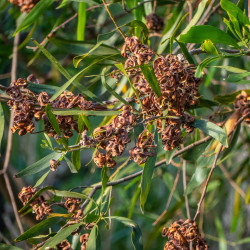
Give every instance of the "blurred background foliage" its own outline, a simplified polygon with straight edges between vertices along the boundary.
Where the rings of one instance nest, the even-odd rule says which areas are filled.
[[[103,85],[100,76],[104,67],[110,70],[115,63],[124,62],[119,51],[124,41],[119,32],[115,31],[115,27],[101,1],[93,1],[55,1],[25,29],[21,31],[18,56],[17,76],[25,78],[32,73],[40,80],[41,85],[60,87],[68,80],[58,70],[35,45],[30,37],[41,43],[52,30],[80,11],[79,5],[86,2],[87,10],[82,17],[86,16],[86,23],[76,17],[56,31],[43,45],[63,66],[73,76],[86,67],[95,63],[80,79],[81,84],[88,87],[102,102],[113,98]],[[222,162],[218,164],[209,183],[207,193],[198,222],[200,231],[205,237],[211,249],[250,249],[250,179],[249,146],[250,141],[249,126],[242,124],[235,137],[233,148]],[[173,187],[179,164],[184,164],[180,158],[176,158],[171,163],[155,169],[149,194],[143,214],[140,209],[139,194],[140,177],[113,187],[112,194],[111,215],[130,218],[138,224],[142,232],[144,249],[163,249],[166,239],[160,236],[162,228],[181,218],[187,218],[183,193],[182,172],[167,213],[161,221],[154,226],[152,224],[164,210]],[[224,67],[219,68],[213,66],[230,66],[250,72],[250,62],[247,56],[221,57],[209,64],[204,71],[203,82],[200,87],[200,94],[206,102],[189,112],[197,117],[208,120],[212,117],[217,122],[225,121],[232,112],[234,97],[228,102],[222,97],[220,102],[216,102],[216,96],[224,96],[240,90],[250,88],[249,76],[236,83],[228,77],[231,73]],[[33,185],[46,171],[22,178],[12,178],[16,173],[49,154],[49,150],[45,146],[45,137],[42,132],[35,135],[27,134],[21,137],[14,133],[10,163],[8,173],[19,210],[22,205],[16,197],[23,186]],[[165,20],[163,32],[149,34],[148,42],[151,48],[161,54],[168,54],[171,48],[169,42],[160,43],[170,37],[181,18],[192,8],[192,13],[180,25],[175,36],[178,37],[199,10],[201,1],[173,1],[157,0],[156,13]],[[27,14],[21,14],[19,8],[4,0],[0,0],[0,85],[9,87],[14,32]],[[59,190],[69,190],[73,188],[90,185],[101,181],[101,170],[91,161],[93,149],[81,150],[81,167],[77,174],[72,174],[64,160],[56,172],[50,172],[41,186],[53,186]],[[131,228],[113,220],[109,231],[104,222],[99,223],[99,229],[97,249],[133,249],[131,241]],[[23,249],[27,248],[26,243],[14,243],[13,241],[19,234],[4,180],[1,175],[0,207],[0,241],[7,240]],[[153,12],[154,1],[148,1],[131,11],[129,11],[142,1],[130,0],[124,1],[128,11],[124,10],[121,1],[109,1],[109,8],[119,27],[135,20],[145,23],[145,16]],[[218,5],[218,1],[206,1],[205,7],[194,25],[203,24],[214,26],[231,34],[223,21],[228,14]],[[203,144],[183,154],[187,170],[187,182],[189,183],[197,165],[197,160],[208,144]],[[1,102],[5,119],[5,128],[1,145],[1,156],[0,163],[2,167],[6,150],[10,112],[5,102]],[[129,84],[124,76],[118,84],[108,76],[105,81],[123,97],[128,97],[130,93]],[[195,214],[197,206],[204,184],[200,184],[188,194],[191,217]],[[196,129],[192,134],[185,136],[184,147],[204,137],[203,131]],[[130,163],[120,171],[117,178],[125,176],[142,169],[138,164]],[[29,213],[21,218],[25,231],[36,224],[33,213]],[[99,40],[104,43],[75,67],[79,56],[89,52]],[[89,117],[92,128],[96,128],[105,122],[106,117]],[[123,33],[129,36],[138,33],[138,27],[134,28],[130,26],[122,26]],[[198,65],[209,56],[206,53],[192,56]],[[158,151],[158,161],[168,156],[159,142]],[[231,1],[236,4],[249,15],[243,1]],[[180,47],[175,41],[172,48],[175,54],[181,53]],[[118,161],[118,167],[129,157],[127,151]],[[200,49],[200,43],[187,45],[189,50]],[[70,145],[75,144],[77,134],[68,140]],[[78,94],[79,90],[72,86],[68,89]],[[39,123],[37,131],[43,130],[43,125]],[[217,48],[228,48],[227,46],[216,44]],[[58,8],[62,2],[65,4]],[[101,194],[97,193],[95,199]],[[110,58],[103,58],[114,55]],[[58,145],[53,141],[54,146]],[[79,249],[79,245],[74,249]],[[207,19],[203,20],[204,15]]]

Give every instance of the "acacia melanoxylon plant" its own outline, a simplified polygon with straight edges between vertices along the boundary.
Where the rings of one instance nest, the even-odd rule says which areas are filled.
[[[2,45],[9,57],[2,58],[0,94],[0,136],[2,143],[3,168],[0,173],[4,179],[2,194],[7,204],[9,196],[13,211],[13,217],[4,208],[3,227],[0,235],[4,249],[116,249],[208,249],[234,247],[245,249],[250,240],[247,208],[250,200],[249,177],[249,127],[250,117],[249,54],[250,22],[244,1],[234,2],[224,0],[220,2],[203,0],[199,1],[112,1],[98,0],[77,2],[68,0],[18,1],[10,1],[1,5],[3,18]],[[10,231],[10,225],[20,230],[19,236]],[[16,178],[22,178],[22,184],[16,182]],[[130,241],[127,230],[132,232]],[[9,130],[3,125],[9,123]]]

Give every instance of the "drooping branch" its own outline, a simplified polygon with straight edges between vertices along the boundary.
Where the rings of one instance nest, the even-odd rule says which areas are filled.
[[[208,141],[212,139],[211,135],[206,137],[189,145],[178,151],[173,155],[173,159],[177,157],[191,149]],[[115,181],[108,182],[106,185],[107,186],[114,186],[125,182],[135,178],[141,175],[142,175],[143,170],[137,172],[127,176],[119,179]],[[101,189],[102,188],[102,184],[99,184],[92,186],[92,189],[88,197],[82,205],[81,206],[82,211],[88,204],[89,203],[91,198],[93,197],[97,190]],[[250,113],[247,113],[247,114],[243,116],[236,122],[234,130],[231,131],[228,136],[232,136],[231,135],[239,124],[248,116],[250,115]],[[155,164],[155,168],[157,168],[162,165],[167,163],[165,159],[160,161],[159,161]],[[216,166],[216,161],[215,164]]]

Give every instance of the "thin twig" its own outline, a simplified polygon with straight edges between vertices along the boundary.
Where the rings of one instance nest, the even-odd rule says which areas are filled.
[[[183,187],[185,193],[186,187],[186,160],[183,160]],[[186,194],[184,194],[185,202],[186,210],[187,214],[187,218],[189,219],[191,218],[190,213],[189,205],[188,200],[188,198]]]
[[[195,215],[193,220],[195,221],[197,217],[200,212],[201,205],[205,197],[206,192],[208,184],[211,178],[213,172],[216,166],[217,161],[219,157],[220,152],[222,151],[223,145],[221,145],[220,148],[216,154],[215,157],[212,167],[209,173],[208,177],[206,181],[205,186],[202,193],[200,200],[198,204],[198,207]]]
[[[157,218],[153,224],[155,226],[162,218],[167,212],[172,199],[172,197],[176,188],[179,178],[180,174],[181,167],[179,167],[175,178],[174,184],[173,186],[170,194],[168,200],[166,207],[166,208],[161,215]]]
[[[13,209],[18,226],[21,234],[24,232],[18,212],[17,207],[15,200],[15,199],[11,186],[7,172],[7,169],[9,165],[11,153],[13,133],[12,134],[11,127],[13,126],[14,118],[14,113],[13,109],[10,113],[10,120],[9,124],[8,137],[7,146],[3,168],[0,174],[4,174],[3,175],[5,181],[6,187],[8,191]],[[18,48],[19,40],[20,36],[20,32],[15,36],[14,40],[13,49],[13,54],[11,72],[11,82],[15,81],[16,80],[17,70]]]
[[[154,0],[153,13],[155,13],[156,12],[157,0]]]
[[[123,33],[118,25],[115,20],[111,13],[107,4],[105,1],[106,0],[102,0],[103,3],[111,19],[115,25],[117,29],[125,40],[126,37]]]
[[[189,0],[187,2],[189,10],[189,24],[191,22],[192,18],[192,14],[193,10],[191,1]]]
[[[190,55],[194,55],[197,54],[195,55],[206,53],[208,52],[201,50],[203,49],[194,49],[189,51]],[[242,52],[238,50],[233,50],[220,48],[219,51],[225,52],[231,54],[237,54]],[[244,55],[250,56],[250,51],[246,51],[246,53]]]
[[[240,188],[230,176],[230,175],[226,169],[221,163],[219,166],[225,176],[231,185],[241,196],[245,201],[245,199],[246,195],[244,191]]]
[[[204,209],[205,205],[204,207],[204,201],[201,206],[200,214],[199,219],[199,231],[201,235],[202,238],[204,238],[203,224],[204,222]]]
[[[66,24],[67,24],[73,20],[78,16],[78,13],[76,13],[64,22],[53,29],[52,30],[44,39],[40,44],[41,46],[45,44],[60,28],[64,28]],[[86,9],[86,11],[88,11],[102,6],[102,4],[98,5],[96,5]],[[31,49],[35,52],[39,47],[35,46],[36,47],[30,46],[26,46],[26,48]]]

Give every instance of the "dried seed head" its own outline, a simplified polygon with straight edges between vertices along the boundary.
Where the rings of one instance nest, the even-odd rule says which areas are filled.
[[[27,13],[31,11],[31,9],[41,0],[9,0],[10,2],[11,3],[15,5],[20,7],[21,12],[27,12]]]
[[[192,245],[194,249],[201,250],[207,250],[208,246],[205,240],[200,236],[198,228],[196,222],[190,219],[188,219],[185,221],[182,220],[176,221],[168,228],[169,229],[163,228],[162,233],[163,238],[168,236],[169,240],[166,244],[164,248],[164,250],[177,249],[181,249],[188,250],[189,248],[189,243],[192,242]]]
[[[157,15],[158,14],[153,13],[151,14],[150,14],[145,17],[146,21],[146,25],[147,27],[150,31],[154,31],[157,32],[162,30],[163,28],[164,23],[162,18]]]

